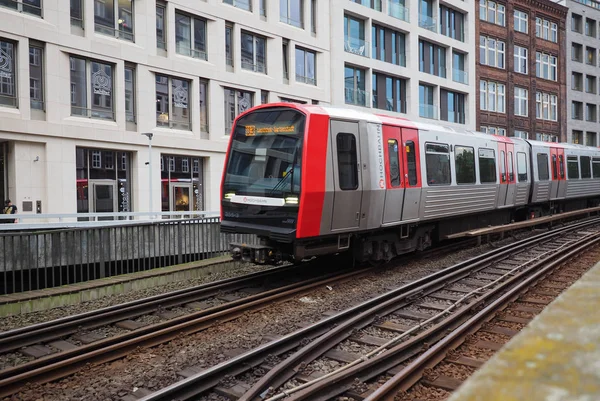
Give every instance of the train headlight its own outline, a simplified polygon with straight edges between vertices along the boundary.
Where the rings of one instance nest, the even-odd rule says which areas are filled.
[[[231,199],[234,195],[235,197],[235,193],[227,193],[224,195],[225,199]]]
[[[297,205],[298,203],[298,197],[294,196],[292,197],[286,197],[285,199],[285,203],[288,204],[293,204]]]

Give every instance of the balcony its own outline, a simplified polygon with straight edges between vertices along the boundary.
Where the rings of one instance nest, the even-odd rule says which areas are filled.
[[[345,88],[345,103],[348,104],[360,106],[367,106],[367,95],[366,91],[361,89]]]
[[[423,28],[431,31],[437,33],[437,23],[436,19],[424,14],[419,14],[419,26]]]
[[[419,107],[419,116],[423,118],[433,119],[437,119],[438,118],[437,113],[437,107],[433,105],[427,104],[420,104]]]
[[[388,12],[389,16],[393,17],[400,20],[407,22],[409,22],[409,8],[408,8],[403,5],[396,3],[395,4],[392,0],[388,0]]]
[[[346,37],[345,40],[344,47],[346,52],[365,57],[369,57],[369,46],[368,42],[360,39],[354,38],[350,38]]]
[[[453,69],[453,73],[452,78],[454,82],[462,83],[463,84],[468,85],[468,73],[465,71],[458,69],[454,68],[456,69]]]
[[[177,54],[183,55],[185,56],[203,60],[207,60],[207,54],[204,50],[191,48],[180,43],[176,43],[176,50]]]

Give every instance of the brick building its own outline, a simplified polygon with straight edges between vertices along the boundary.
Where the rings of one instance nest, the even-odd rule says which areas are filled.
[[[504,1],[480,0],[477,16],[476,32],[480,45],[476,58],[477,80],[477,129],[484,132],[549,141],[566,141],[567,125],[566,62],[566,24],[567,8],[549,0],[536,0]]]

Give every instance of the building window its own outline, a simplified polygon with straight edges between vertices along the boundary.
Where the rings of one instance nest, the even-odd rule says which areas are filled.
[[[70,20],[72,26],[78,27],[83,29],[84,25],[83,16],[83,0],[70,0]]]
[[[480,64],[505,69],[505,42],[484,36],[480,36]]]
[[[476,180],[475,158],[474,153],[474,148],[456,145],[454,149],[455,157],[456,179],[457,184],[475,184]]]
[[[311,0],[311,20],[310,18],[311,26],[311,32],[316,35],[317,27],[316,28],[317,21],[317,0]]]
[[[347,66],[345,66],[345,103],[361,106],[367,106],[365,86],[365,70],[363,69]]]
[[[259,12],[261,17],[265,17],[267,16],[266,11],[266,1],[268,0],[259,0]]]
[[[71,86],[72,90],[71,115],[94,118],[114,120],[113,93],[113,65],[83,59],[75,57],[70,57],[71,71]],[[91,109],[87,106],[91,104]]]
[[[434,5],[432,0],[419,0],[418,4],[419,8],[419,26],[425,29],[427,29],[433,32],[437,32],[437,26],[436,21],[433,17],[434,9],[433,10]]]
[[[524,88],[515,87],[514,92],[515,90],[515,108],[514,115],[526,117],[528,116],[528,90]]]
[[[567,175],[569,179],[578,179],[580,178],[579,173],[579,168],[578,157],[576,156],[567,156]]]
[[[571,118],[575,120],[583,120],[583,103],[578,101],[572,101],[571,113],[572,117]]]
[[[2,61],[0,64],[0,106],[18,107],[18,102],[16,86],[16,63],[15,58],[16,56],[15,45],[11,42],[0,40],[0,55],[2,55]]]
[[[316,85],[316,75],[315,71],[316,63],[316,53],[299,47],[296,47],[295,55],[296,59],[296,81],[299,82],[311,85]]]
[[[253,101],[254,93],[230,88],[224,88],[225,105],[225,123],[226,135],[229,135],[233,126],[233,122],[238,115],[253,107]]]
[[[582,73],[572,72],[572,89],[576,91],[583,91],[583,75]]]
[[[527,34],[528,32],[528,14],[525,12],[517,10],[514,10],[514,27],[515,31]]]
[[[537,17],[536,20],[536,37],[553,42],[558,42],[558,38],[557,29],[558,27],[556,23],[548,21],[548,20]]]
[[[505,6],[501,4],[492,1],[484,0],[480,0],[480,20],[486,21],[495,24],[502,26],[505,26]]]
[[[175,15],[176,37],[176,52],[179,54],[190,57],[207,60],[206,46],[206,20],[196,17],[192,17],[177,11]]]
[[[304,28],[303,19],[303,0],[280,0],[280,21],[293,26],[300,28]]]
[[[347,52],[365,57],[368,57],[368,49],[367,44],[365,41],[365,30],[364,26],[366,21],[346,15],[344,17],[344,50]]]
[[[368,7],[377,11],[382,11],[382,1],[380,0],[350,0],[353,2]]]
[[[480,80],[480,110],[486,110],[492,112],[505,113],[505,84],[489,81]]]
[[[252,10],[252,0],[223,0],[223,3],[228,4],[240,9],[251,12]]]
[[[434,87],[420,83],[419,88],[419,116],[424,118],[435,119],[437,118],[437,110],[434,104]]]
[[[208,119],[208,81],[204,79],[200,79],[199,84],[199,91],[200,113],[200,128],[201,132],[207,133],[209,132]]]
[[[265,104],[269,103],[269,91],[263,90],[261,90],[261,104]]]
[[[377,25],[372,25],[372,58],[401,66],[406,66],[405,34],[391,29],[382,27]]]
[[[585,35],[591,37],[595,38],[596,36],[596,20],[588,18],[586,18],[585,25]]]
[[[526,48],[515,45],[514,48],[514,66],[515,72],[527,75],[528,73],[528,49]]]
[[[451,38],[464,42],[464,15],[460,12],[442,5],[440,5],[439,10],[439,19],[440,33]]]
[[[112,36],[124,40],[133,42],[134,38],[133,5],[133,1],[103,0],[94,0],[94,9],[95,31],[99,33]]]
[[[481,126],[480,131],[486,134],[492,135],[505,136],[506,136],[506,128],[501,127],[489,126]]]
[[[199,211],[204,210],[204,201],[203,158],[189,155],[180,155],[166,154],[160,153],[161,165],[166,165],[163,161],[166,158],[168,169],[161,168],[161,209],[163,212],[174,211]]]
[[[586,91],[587,93],[596,94],[597,92],[597,81],[595,76],[590,75],[586,75]]]
[[[426,159],[427,185],[431,186],[436,185],[450,185],[451,181],[450,154],[448,144],[430,143],[425,143]]]
[[[523,139],[530,139],[528,138],[528,134],[526,131],[516,130],[514,132],[514,137],[520,138]],[[518,153],[521,154],[523,153]]]
[[[580,44],[576,43],[572,43],[571,56],[572,60],[575,61],[579,62],[583,62],[583,46]]]
[[[478,156],[480,175],[480,183],[495,183],[497,179],[495,162],[496,160],[495,156],[495,152],[493,149],[479,148],[478,151]]]
[[[586,132],[586,145],[596,147],[597,145],[597,136],[596,132]],[[598,178],[598,176],[596,173],[595,178]],[[596,160],[598,160],[600,161],[599,159]]]
[[[191,130],[191,114],[188,107],[189,103],[189,94],[190,82],[187,80],[156,74],[156,95],[157,127],[164,127],[185,130]]]
[[[557,95],[550,94],[546,93],[538,92],[536,94],[536,118],[544,120],[557,121]]]
[[[388,76],[378,72],[373,72],[372,77],[372,90],[373,98],[372,102],[373,108],[380,109],[402,113],[406,113],[406,80],[394,77]]]
[[[156,30],[157,44],[157,48],[161,49],[166,50],[166,4],[157,1],[156,8]]]
[[[583,146],[583,131],[575,130],[573,130],[572,133],[572,143],[577,144],[582,144]]]
[[[241,31],[241,58],[242,60],[241,65],[243,69],[265,74],[267,73],[266,64],[266,38],[251,33],[246,31]]]
[[[126,120],[127,122],[136,123],[136,115],[135,110],[136,106],[135,89],[136,75],[134,66],[126,65],[124,70],[125,76],[125,104]]]
[[[453,59],[452,61],[453,65],[452,64],[453,81],[465,84],[468,84],[468,74],[465,69],[466,59],[465,61],[466,56],[465,54],[453,51],[452,55]]]
[[[460,124],[465,124],[465,95],[460,93],[449,91],[442,89],[440,92],[440,108],[441,112],[440,117],[441,120]]]
[[[544,53],[536,52],[536,77],[554,81],[558,80],[557,79],[557,57]]]
[[[574,13],[572,13],[571,18],[571,30],[574,32],[582,33],[582,16]]]
[[[43,48],[40,46],[30,45],[29,50],[29,63],[30,85],[30,105],[32,109],[44,110],[44,82],[43,75],[44,65]]]
[[[228,23],[226,24],[225,33],[225,41],[226,61],[226,65],[232,67],[233,67],[233,25]]]
[[[419,70],[430,74],[445,78],[446,76],[446,48],[434,44],[420,39],[419,44],[419,55],[420,59]]]
[[[586,121],[591,122],[596,122],[597,120],[597,108],[595,104],[586,103]]]
[[[0,0],[0,6],[15,10],[16,11],[40,17],[42,16],[42,4],[41,0],[24,0],[20,1],[14,0]]]
[[[288,50],[289,46],[289,42],[288,41],[284,39],[282,43],[282,47],[283,69],[283,76],[285,80],[289,80],[289,54]]]
[[[594,66],[596,66],[596,49],[592,47],[586,46],[586,64]]]

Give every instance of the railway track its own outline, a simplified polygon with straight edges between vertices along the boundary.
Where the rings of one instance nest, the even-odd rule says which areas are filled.
[[[515,296],[513,291],[521,290],[573,255],[600,241],[600,229],[589,227],[600,224],[600,219],[593,219],[583,223],[575,224],[517,242],[453,266],[384,294],[238,356],[203,371],[141,399],[146,401],[195,399],[200,395],[212,392],[241,401],[265,400],[274,401],[282,398],[324,400],[343,394],[361,393],[360,385],[382,374],[394,375],[404,370],[403,364],[426,353],[425,344],[434,344],[477,317],[476,321],[484,321],[483,311],[491,310],[488,304],[502,304]]]

